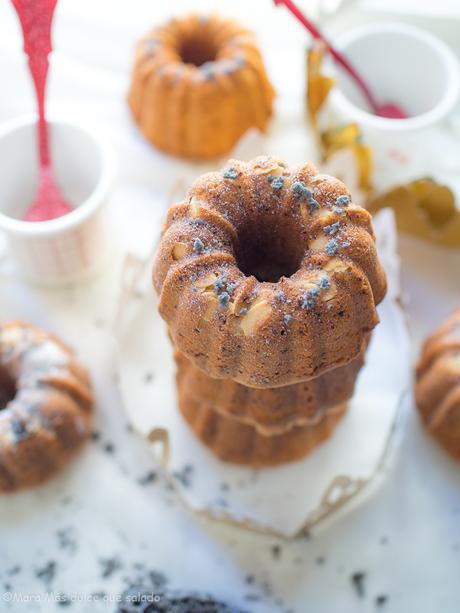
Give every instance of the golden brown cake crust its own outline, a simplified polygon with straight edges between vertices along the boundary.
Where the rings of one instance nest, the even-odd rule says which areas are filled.
[[[89,377],[86,371],[76,360],[73,352],[56,337],[30,324],[19,322],[0,325],[0,493],[37,485],[49,478],[64,466],[90,435],[94,400]]]
[[[460,461],[460,308],[437,330],[426,340],[416,372],[415,395],[416,403],[423,422],[428,430],[438,442],[451,456]]]
[[[192,15],[174,19],[165,25],[153,29],[138,43],[128,100],[132,115],[147,139],[156,147],[175,156],[201,159],[217,157],[228,153],[249,127],[264,130],[271,115],[274,92],[266,74],[261,56],[252,33],[235,22],[215,15],[205,16]]]
[[[222,415],[252,426],[261,434],[268,435],[281,434],[296,426],[314,425],[322,419],[324,412],[347,401],[352,397],[357,376],[364,362],[364,353],[345,365],[314,379],[297,384],[275,388],[259,389],[246,387],[232,380],[213,379],[194,366],[184,355],[176,351],[175,358],[177,369],[177,387],[186,389],[188,395],[203,404],[209,406]]]
[[[209,406],[190,396],[184,386],[179,386],[178,390],[179,406],[181,413],[197,437],[220,459],[226,462],[257,468],[274,466],[301,459],[310,453],[331,436],[336,427],[346,412],[346,403],[324,412],[322,419],[313,425],[305,426],[296,426],[281,435],[265,436],[261,434],[252,426],[222,415]]]
[[[184,201],[170,208],[154,265],[153,282],[160,297],[159,310],[169,327],[173,345],[199,368],[214,378],[232,379],[246,386],[261,388],[288,385],[308,380],[348,363],[362,353],[369,333],[378,322],[376,306],[384,297],[386,289],[385,274],[378,260],[370,213],[352,204],[347,188],[338,180],[318,173],[313,165],[307,164],[291,169],[282,159],[271,157],[261,157],[247,163],[231,160],[222,171],[203,175],[193,185]]]

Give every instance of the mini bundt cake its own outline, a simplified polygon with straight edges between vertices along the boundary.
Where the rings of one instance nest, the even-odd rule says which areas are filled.
[[[0,493],[40,484],[60,469],[81,446],[91,433],[93,401],[90,381],[87,372],[76,360],[73,352],[54,336],[26,323],[16,322],[0,326]]]
[[[252,426],[261,434],[267,435],[280,434],[295,426],[314,424],[321,420],[324,412],[339,404],[346,402],[352,397],[357,376],[364,362],[364,352],[353,359],[350,363],[305,382],[274,388],[257,389],[244,386],[230,379],[213,379],[195,366],[182,354],[175,352],[175,359],[177,367],[177,386],[185,388],[190,396],[221,414]]]
[[[420,360],[416,370],[415,399],[423,422],[428,430],[439,443],[456,459],[460,461],[460,308],[432,335],[425,342]]]
[[[272,112],[274,92],[266,74],[261,56],[252,33],[235,22],[215,16],[208,17],[194,15],[174,20],[163,26],[153,29],[138,45],[128,100],[133,116],[146,138],[156,147],[175,156],[200,159],[217,157],[228,153],[244,133],[250,128],[265,129]]]
[[[206,404],[190,395],[186,386],[178,385],[179,409],[196,436],[222,461],[258,468],[273,466],[301,459],[310,453],[331,436],[336,427],[346,412],[346,403],[325,411],[316,423],[303,426],[295,426],[280,434],[270,435],[263,435],[253,426],[223,415],[213,409],[213,405]]]
[[[319,175],[314,165],[308,164],[290,170],[284,161],[271,157],[260,157],[249,163],[230,161],[223,171],[206,174],[197,180],[182,203],[172,206],[168,213],[154,266],[153,282],[160,299],[159,311],[167,323],[174,346],[210,377],[231,379],[250,387],[274,387],[302,382],[348,363],[362,353],[370,332],[378,322],[376,306],[385,296],[386,278],[377,256],[370,214],[364,209],[351,203],[350,196],[342,182],[326,175]]]

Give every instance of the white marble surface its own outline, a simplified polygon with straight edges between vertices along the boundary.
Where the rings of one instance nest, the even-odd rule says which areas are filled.
[[[155,235],[166,204],[165,192],[172,186],[162,180],[162,164],[168,164],[181,176],[202,171],[161,159],[144,144],[129,120],[124,101],[133,42],[150,22],[161,21],[171,10],[171,4],[143,0],[98,0],[97,4],[88,0],[61,0],[55,39],[58,50],[54,58],[51,91],[53,108],[96,123],[110,135],[121,157],[121,173],[112,204],[120,226],[116,242],[118,255],[104,275],[83,286],[62,291],[40,290],[18,281],[7,257],[3,259],[0,276],[0,317],[26,317],[60,333],[75,346],[94,374],[98,401],[96,427],[101,439],[91,442],[77,461],[56,479],[40,489],[0,500],[0,610],[50,612],[62,610],[58,603],[45,598],[47,588],[75,599],[67,610],[85,613],[115,610],[113,601],[127,582],[147,577],[149,569],[164,573],[173,587],[203,589],[253,612],[342,613],[376,611],[378,595],[389,596],[380,610],[395,613],[458,613],[460,598],[460,468],[441,453],[421,430],[408,397],[399,434],[400,443],[380,485],[360,506],[306,538],[283,542],[203,520],[184,510],[159,477],[143,486],[138,481],[153,471],[150,454],[144,442],[128,431],[116,384],[110,326],[115,303],[120,261],[133,232]],[[415,357],[421,338],[460,302],[460,255],[406,240],[401,244],[402,278]],[[291,105],[293,126],[302,113],[303,67],[303,36],[284,14],[271,11],[270,1],[248,0],[221,0],[219,10],[234,14],[258,31],[272,77]],[[23,67],[17,28],[8,3],[0,3],[0,121],[32,108],[31,92]],[[214,6],[216,2],[175,0],[175,11]],[[363,571],[365,594],[360,598],[350,578]],[[91,593],[104,591],[108,599],[89,603]],[[16,603],[1,602],[5,593],[14,592]]]

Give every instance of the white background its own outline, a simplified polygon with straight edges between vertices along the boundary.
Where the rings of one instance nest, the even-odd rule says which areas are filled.
[[[137,482],[152,466],[147,446],[128,430],[116,387],[110,325],[116,294],[119,264],[125,248],[138,236],[156,236],[166,201],[161,170],[164,161],[144,143],[131,122],[124,102],[134,42],[150,25],[161,21],[170,14],[216,6],[221,13],[235,16],[257,31],[271,78],[280,95],[302,114],[305,36],[282,9],[273,10],[270,0],[173,1],[137,0],[61,0],[56,19],[54,59],[49,93],[51,110],[95,123],[110,136],[120,156],[120,174],[113,200],[119,222],[118,255],[102,277],[84,286],[64,291],[46,291],[26,286],[16,279],[6,259],[0,278],[0,318],[25,317],[59,332],[75,346],[93,373],[98,397],[97,430],[102,433],[99,441],[91,443],[78,461],[55,480],[35,492],[0,499],[0,600],[4,589],[43,596],[45,585],[36,573],[50,561],[57,561],[56,573],[48,588],[83,597],[101,589],[114,598],[140,571],[137,564],[166,573],[172,587],[204,589],[249,611],[259,612],[342,613],[376,610],[375,598],[380,594],[389,595],[384,611],[403,613],[458,613],[460,606],[460,468],[441,453],[421,430],[408,398],[399,434],[401,442],[380,488],[344,517],[316,531],[310,538],[281,544],[281,554],[276,560],[272,552],[275,539],[208,522],[185,511],[160,479],[144,487]],[[460,255],[405,240],[401,244],[404,292],[415,357],[421,339],[460,302]],[[24,66],[17,24],[7,1],[0,2],[0,121],[33,109],[31,90]],[[61,611],[61,607],[44,602],[25,605],[0,605],[0,611]],[[69,611],[111,611],[115,604],[87,604],[74,602]],[[365,571],[365,597],[359,598],[352,585],[351,574]],[[74,536],[76,547],[58,547],[60,529]],[[104,580],[104,559],[117,558],[120,567]],[[114,443],[114,453],[103,451],[107,443]],[[255,577],[251,585],[244,580],[247,574]],[[20,565],[20,572],[10,575],[14,566]]]

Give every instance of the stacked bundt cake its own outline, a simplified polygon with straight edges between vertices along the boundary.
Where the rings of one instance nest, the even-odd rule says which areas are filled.
[[[175,358],[177,369],[177,386],[179,390],[185,390],[188,397],[201,402],[223,416],[254,427],[259,434],[268,435],[281,434],[291,427],[313,425],[319,422],[325,411],[333,410],[337,404],[345,403],[352,396],[356,378],[364,362],[364,351],[348,364],[304,382],[275,388],[253,388],[242,385],[231,379],[213,379],[195,366],[182,354],[176,351]]]
[[[417,406],[423,423],[432,435],[448,452],[453,457],[460,461],[460,308],[436,331],[425,342],[416,372],[415,397]]]
[[[255,466],[274,464],[302,457],[330,433],[345,409],[346,401],[351,397],[371,331],[377,323],[376,305],[382,300],[386,289],[385,275],[377,257],[369,212],[353,204],[343,183],[320,173],[309,163],[291,170],[282,159],[262,156],[249,163],[230,161],[222,171],[204,175],[192,186],[185,200],[169,209],[154,267],[153,280],[160,299],[159,311],[167,323],[176,351],[180,410],[200,438],[223,459]]]
[[[93,398],[90,381],[86,370],[76,361],[74,353],[57,338],[32,325],[20,322],[0,325],[0,492],[7,492],[39,484],[54,474],[67,462],[89,437],[92,423]]]
[[[217,157],[228,153],[244,133],[250,128],[265,129],[272,112],[274,91],[267,77],[261,56],[252,33],[233,21],[214,16],[192,16],[176,19],[151,31],[138,45],[128,100],[132,115],[147,139],[156,147],[175,156],[201,159]]]

